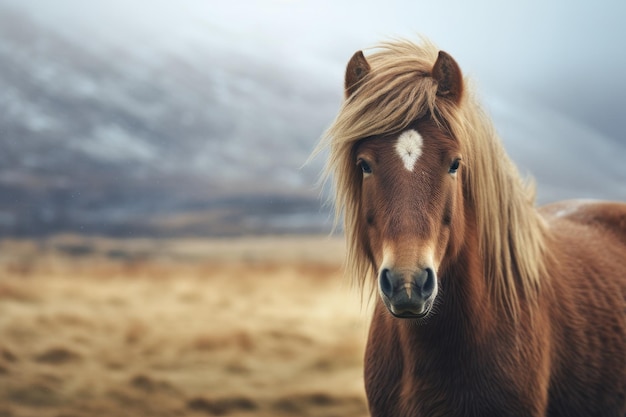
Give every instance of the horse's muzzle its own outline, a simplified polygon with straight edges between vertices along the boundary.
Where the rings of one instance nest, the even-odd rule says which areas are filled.
[[[385,268],[381,270],[379,277],[379,287],[382,300],[388,309],[395,317],[402,318],[421,318],[426,316],[429,312],[432,306],[437,290],[437,281],[435,273],[431,268],[427,268],[416,271],[410,275],[400,273],[400,272]]]

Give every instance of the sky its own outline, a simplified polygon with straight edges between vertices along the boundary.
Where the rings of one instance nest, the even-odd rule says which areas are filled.
[[[163,50],[178,51],[199,46],[236,52],[255,60],[277,60],[294,69],[303,69],[330,77],[340,69],[354,50],[372,46],[385,38],[426,36],[457,58],[462,67],[489,88],[530,89],[534,92],[547,90],[546,96],[554,94],[551,90],[555,85],[568,84],[573,91],[611,96],[609,88],[620,80],[614,77],[626,71],[626,54],[620,44],[626,34],[623,21],[626,16],[626,4],[618,0],[588,2],[559,0],[548,2],[535,0],[520,2],[443,0],[435,2],[403,0],[378,1],[286,0],[254,0],[231,2],[196,0],[169,1],[165,0],[98,0],[86,2],[79,0],[22,0],[18,6],[28,10],[38,19],[52,24],[71,35],[100,37],[115,43],[134,43],[138,53],[158,55]]]
[[[590,2],[533,0],[521,2],[444,0],[435,2],[403,0],[372,1],[294,0],[267,0],[222,2],[202,0],[169,1],[165,0],[23,0],[19,2],[0,0],[4,3],[28,12],[34,19],[74,39],[101,47],[108,44],[112,49],[122,45],[150,66],[158,66],[166,57],[205,53],[211,58],[205,68],[217,85],[237,84],[239,89],[260,97],[254,107],[241,105],[242,113],[233,115],[244,127],[241,134],[250,134],[254,119],[267,124],[271,114],[257,103],[263,103],[264,86],[286,84],[301,97],[325,96],[324,103],[316,109],[285,96],[283,107],[293,107],[292,113],[310,114],[322,131],[331,121],[340,103],[345,65],[354,51],[374,46],[381,40],[402,37],[418,40],[421,34],[454,56],[464,72],[471,76],[511,155],[521,168],[538,179],[540,195],[543,201],[572,196],[579,191],[585,196],[615,198],[626,195],[626,165],[615,161],[616,153],[626,154],[626,54],[623,42],[626,37],[626,2],[615,0]],[[242,98],[220,88],[215,91],[225,102]],[[604,183],[611,192],[599,190],[598,183]],[[276,124],[287,124],[290,120],[276,120]],[[317,137],[312,137],[310,144],[314,147]]]

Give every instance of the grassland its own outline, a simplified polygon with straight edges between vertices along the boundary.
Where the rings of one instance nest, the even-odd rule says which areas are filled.
[[[365,339],[367,316],[357,295],[342,278],[341,263],[344,249],[340,239],[323,237],[261,238],[222,240],[115,240],[61,236],[41,241],[4,240],[0,245],[0,416],[82,417],[94,416],[363,416],[367,414],[362,385],[362,351]]]

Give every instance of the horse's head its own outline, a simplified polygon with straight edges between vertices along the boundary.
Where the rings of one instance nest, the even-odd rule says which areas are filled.
[[[398,318],[422,318],[429,314],[437,297],[439,285],[439,274],[446,260],[457,255],[462,243],[465,225],[462,182],[463,172],[463,149],[442,120],[427,110],[398,131],[378,134],[356,141],[352,145],[353,178],[361,185],[355,187],[355,225],[359,230],[355,233],[376,275],[380,297],[390,312]],[[461,72],[455,60],[441,51],[431,71],[419,75],[429,79],[436,89],[435,100],[447,101],[448,105],[459,105],[463,89]],[[348,101],[367,77],[375,77],[362,53],[358,52],[349,62],[345,80],[346,96]],[[374,106],[370,111],[378,111]]]
[[[544,275],[545,224],[534,208],[534,187],[520,179],[515,167],[505,153],[489,119],[465,85],[460,69],[451,57],[428,42],[419,45],[406,41],[382,43],[378,50],[367,57],[357,51],[348,64],[345,77],[345,100],[335,120],[326,133],[317,151],[329,145],[330,151],[325,173],[334,177],[336,219],[343,217],[347,244],[346,271],[362,283],[375,276],[380,296],[391,313],[398,317],[417,318],[426,316],[431,311],[440,288],[450,289],[450,294],[465,295],[486,292],[488,298],[481,298],[515,317],[519,311],[520,294],[532,299],[540,285],[540,277]],[[443,282],[453,276],[470,277],[461,281]]]

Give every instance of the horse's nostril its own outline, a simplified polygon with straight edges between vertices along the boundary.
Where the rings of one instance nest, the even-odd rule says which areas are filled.
[[[435,287],[435,275],[432,269],[430,268],[426,268],[425,272],[427,276],[425,281],[422,287],[422,296],[426,298],[430,296],[433,292]]]
[[[393,294],[393,285],[392,281],[391,272],[387,269],[383,269],[380,274],[380,287],[382,291],[387,297],[391,297]]]

